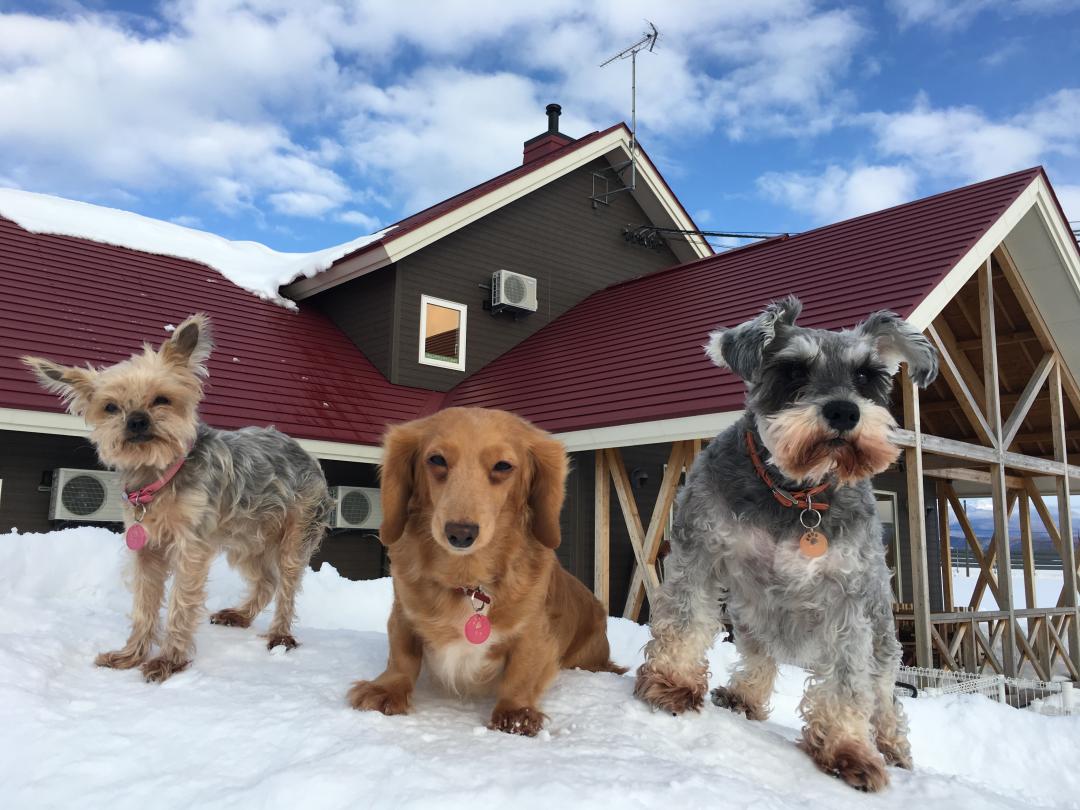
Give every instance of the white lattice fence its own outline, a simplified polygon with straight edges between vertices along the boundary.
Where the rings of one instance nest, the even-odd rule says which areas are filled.
[[[900,696],[935,697],[957,694],[977,694],[1017,709],[1027,709],[1048,715],[1072,715],[1078,711],[1074,704],[1073,682],[1069,681],[1049,681],[1021,678],[1008,678],[1002,675],[902,666],[898,672],[896,694]]]

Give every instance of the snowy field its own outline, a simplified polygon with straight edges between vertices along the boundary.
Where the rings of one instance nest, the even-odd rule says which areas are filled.
[[[780,679],[772,721],[759,725],[709,706],[701,714],[680,718],[656,714],[631,698],[632,677],[564,671],[544,701],[550,728],[532,740],[485,730],[490,703],[453,700],[422,684],[412,716],[391,718],[347,709],[343,697],[351,680],[380,673],[385,660],[390,581],[350,583],[328,567],[307,576],[296,633],[303,646],[288,654],[269,654],[257,634],[268,624],[265,614],[251,631],[204,625],[195,664],[163,685],[146,685],[137,671],[97,670],[91,662],[96,651],[118,647],[127,635],[128,597],[121,574],[127,552],[119,536],[93,528],[42,535],[0,534],[0,807],[311,808],[537,808],[902,807],[979,808],[1080,807],[1080,718],[1051,718],[1003,707],[978,697],[907,700],[917,771],[892,771],[893,786],[879,796],[865,796],[818,772],[794,746],[798,725],[795,710],[805,673],[787,668]],[[635,667],[648,630],[615,618],[610,625],[615,661]],[[243,587],[220,560],[211,577],[209,605],[214,609],[232,604]],[[712,682],[723,682],[733,658],[732,645],[718,644],[712,655]]]

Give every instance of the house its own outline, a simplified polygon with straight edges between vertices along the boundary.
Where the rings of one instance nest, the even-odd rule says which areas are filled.
[[[299,262],[263,248],[235,260],[245,247],[177,226],[83,204],[23,194],[0,198],[0,276],[9,299],[0,335],[0,526],[40,531],[49,528],[54,470],[94,468],[96,460],[81,420],[62,413],[57,399],[38,388],[17,359],[23,354],[39,354],[67,363],[111,364],[127,356],[143,341],[160,342],[167,326],[195,311],[209,312],[216,326],[218,347],[212,358],[202,418],[218,428],[273,424],[299,439],[323,464],[331,485],[375,487],[379,442],[386,425],[429,413],[440,407],[445,392],[603,286],[712,253],[704,238],[693,235],[647,250],[626,240],[626,226],[657,226],[694,232],[697,228],[643,150],[637,149],[633,190],[619,180],[631,158],[629,130],[622,124],[575,139],[558,131],[559,105],[548,105],[548,130],[524,143],[522,164],[480,185],[418,213],[371,237]],[[337,531],[324,544],[322,555],[349,576],[378,575],[382,570],[380,547],[356,532]],[[535,311],[490,307],[492,277],[506,270],[520,283],[535,280]],[[289,286],[283,308],[275,284],[251,283],[250,264],[262,261],[303,274],[326,268]]]
[[[896,579],[897,622],[918,664],[1080,677],[1080,629],[1069,495],[1080,474],[1070,454],[1080,453],[1080,252],[1043,169],[1031,169],[793,236],[777,237],[715,256],[644,152],[636,154],[636,188],[626,189],[617,178],[631,156],[629,131],[621,125],[574,140],[558,131],[558,109],[549,108],[549,130],[525,143],[522,165],[337,254],[282,290],[296,312],[253,296],[197,262],[30,230],[0,219],[0,266],[12,317],[0,327],[0,478],[0,527],[46,528],[51,469],[93,466],[82,426],[32,383],[13,358],[31,351],[67,361],[112,362],[193,310],[208,310],[218,323],[219,344],[203,416],[218,426],[274,423],[306,443],[335,485],[374,487],[378,439],[385,425],[456,404],[512,409],[559,436],[573,455],[560,557],[615,612],[640,619],[660,576],[657,561],[678,481],[701,445],[740,416],[742,382],[709,364],[700,349],[709,330],[754,316],[767,301],[794,292],[805,301],[803,324],[828,328],[851,326],[878,308],[896,311],[925,332],[942,354],[942,377],[924,392],[899,379],[894,403],[904,461],[875,481]],[[1031,538],[1036,518],[1056,544],[1065,581],[1057,606],[1033,604]],[[352,576],[380,571],[379,546],[361,532],[335,531],[323,555]],[[947,520],[959,520],[981,574],[970,604],[954,603]],[[997,533],[987,549],[966,522],[961,497],[983,495],[993,500]],[[1020,554],[1027,592],[1012,594],[1008,515],[1020,513]],[[536,309],[499,307],[502,281],[512,277],[528,299],[535,281]],[[670,235],[644,244],[625,236],[643,226]],[[995,610],[982,609],[983,595],[994,597]]]

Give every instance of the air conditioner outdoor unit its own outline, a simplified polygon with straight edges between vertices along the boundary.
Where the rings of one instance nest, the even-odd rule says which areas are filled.
[[[536,279],[528,276],[503,269],[500,269],[493,274],[491,288],[491,307],[494,312],[505,310],[517,312],[534,312],[538,309],[537,298],[537,286]]]
[[[382,512],[379,488],[339,486],[329,489],[336,504],[335,512],[331,522],[332,528],[369,529],[377,529],[382,521]]]
[[[94,470],[62,468],[54,471],[49,513],[49,519],[74,522],[123,522],[123,496],[119,473]]]

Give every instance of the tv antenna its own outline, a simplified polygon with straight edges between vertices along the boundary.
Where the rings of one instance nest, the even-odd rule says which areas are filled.
[[[618,191],[633,191],[636,187],[636,166],[637,150],[636,127],[636,58],[638,53],[642,51],[653,52],[659,36],[658,30],[653,23],[646,21],[650,29],[643,33],[642,38],[600,64],[601,69],[613,62],[629,58],[631,62],[631,100],[632,104],[630,146],[631,159],[629,163],[630,169],[630,184],[612,192],[606,188],[602,195],[596,195],[595,190],[595,181],[596,175],[594,173],[594,192],[593,199],[594,203],[608,204],[608,198]],[[617,175],[628,164],[624,164],[613,168]]]

